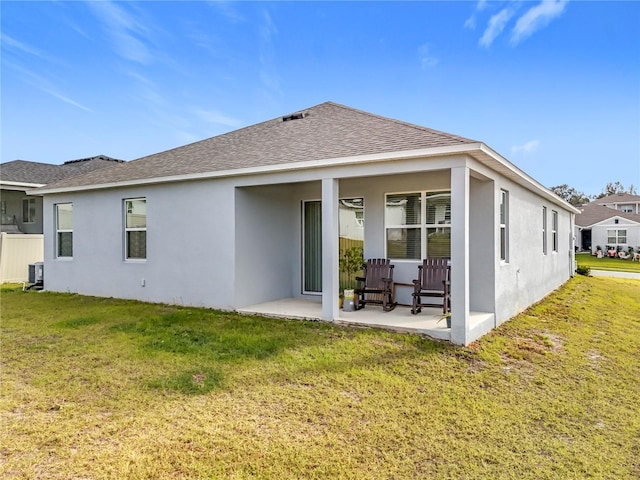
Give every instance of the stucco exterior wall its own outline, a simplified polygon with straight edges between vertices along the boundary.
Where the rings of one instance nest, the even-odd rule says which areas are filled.
[[[234,188],[227,180],[219,180],[213,189],[210,182],[191,182],[186,186],[180,183],[135,188],[104,190],[82,193],[51,195],[46,198],[45,207],[50,214],[45,218],[45,289],[56,291],[67,291],[90,295],[140,299],[146,301],[217,307],[224,309],[233,309],[234,295],[234,267],[235,241]],[[123,199],[139,197],[147,198],[147,259],[124,261]],[[55,259],[53,212],[55,203],[73,202],[73,259]]]
[[[236,225],[235,242],[236,246],[235,265],[236,270],[235,293],[235,307],[238,308],[281,298],[288,298],[294,296],[293,286],[298,275],[291,267],[294,262],[291,254],[300,248],[294,241],[293,232],[296,228],[295,215],[289,214],[293,189],[289,186],[275,185],[258,187],[240,188],[235,189]]]
[[[500,238],[496,237],[496,250],[498,254],[495,262],[496,274],[496,324],[502,323],[542,298],[568,280],[572,274],[572,258],[573,254],[571,242],[573,235],[570,212],[565,211],[514,183],[500,180],[496,183],[495,202],[499,207],[501,188],[509,192],[509,257],[507,262],[500,262]],[[553,253],[551,231],[552,211],[558,211],[558,251]],[[543,230],[542,226],[543,206],[547,206],[547,254],[543,254]],[[499,209],[496,209],[496,224],[499,224]]]

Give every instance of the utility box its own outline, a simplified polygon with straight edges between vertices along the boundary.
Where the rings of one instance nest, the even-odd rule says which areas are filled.
[[[44,262],[37,262],[33,264],[29,264],[28,281],[31,285],[38,285],[43,286],[44,282]]]

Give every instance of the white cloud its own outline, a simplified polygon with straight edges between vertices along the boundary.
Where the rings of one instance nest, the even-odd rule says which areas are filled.
[[[260,39],[259,46],[259,77],[263,86],[269,95],[274,94],[280,96],[282,95],[280,83],[280,77],[277,70],[275,49],[273,39],[278,35],[278,30],[269,12],[265,10],[263,13],[264,22],[259,27],[259,35]]]
[[[46,78],[18,65],[11,62],[3,61],[4,66],[11,68],[22,74],[23,78],[26,83],[55,98],[63,102],[88,112],[92,112],[91,109],[63,94],[51,81]]]
[[[488,25],[483,35],[479,41],[479,44],[485,47],[489,47],[492,44],[496,37],[500,35],[504,29],[508,21],[513,17],[514,11],[510,8],[505,8],[491,17]]]
[[[3,49],[9,50],[13,50],[21,53],[25,53],[36,57],[56,64],[60,63],[59,61],[46,53],[36,48],[26,44],[14,38],[2,33],[0,36],[0,43]]]
[[[438,64],[439,60],[431,52],[431,48],[430,44],[425,44],[418,48],[418,52],[420,59],[420,63],[423,68],[427,68],[432,67]]]
[[[104,2],[89,2],[91,9],[104,25],[105,29],[112,38],[116,52],[120,56],[128,60],[147,65],[151,63],[153,57],[147,45],[141,38],[144,34],[148,33],[148,29],[142,22],[138,22],[134,17],[118,5],[108,1]]]
[[[234,8],[233,2],[221,0],[214,0],[207,3],[212,6],[218,10],[221,14],[233,23],[237,23],[241,22],[245,20],[243,16]]]
[[[541,3],[531,8],[522,16],[518,20],[511,34],[511,44],[516,45],[521,41],[528,37],[540,29],[546,26],[555,18],[562,14],[569,0],[543,0]]]
[[[23,43],[3,33],[0,35],[0,39],[3,47],[10,47],[18,50],[24,53],[26,53],[42,58],[44,57],[44,54],[38,50]]]
[[[237,119],[227,116],[217,111],[213,110],[206,110],[199,108],[194,108],[190,111],[204,121],[210,123],[219,124],[231,127],[237,127],[241,124]]]
[[[512,146],[511,150],[513,154],[521,153],[525,154],[529,154],[535,152],[538,148],[540,144],[540,140],[531,140],[521,145]]]
[[[487,5],[487,0],[479,0],[476,5],[474,13],[465,21],[464,26],[466,28],[473,29],[471,30],[475,29],[476,25],[476,12],[481,11],[485,9]]]

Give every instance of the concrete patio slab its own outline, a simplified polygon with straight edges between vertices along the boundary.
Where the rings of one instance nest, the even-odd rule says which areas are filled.
[[[371,328],[378,328],[398,332],[422,334],[440,340],[450,340],[450,331],[440,309],[436,308],[424,308],[420,314],[412,315],[410,307],[399,305],[391,312],[384,312],[381,307],[369,306],[357,311],[347,312],[341,310],[335,323],[346,325]],[[287,298],[237,309],[238,313],[280,318],[308,320],[322,320],[322,306],[320,297],[309,297],[307,298]],[[470,330],[473,338],[477,338],[494,327],[494,314],[485,312],[470,312]]]

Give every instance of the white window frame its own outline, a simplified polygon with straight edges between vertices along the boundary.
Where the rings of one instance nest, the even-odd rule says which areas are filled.
[[[64,203],[55,204],[55,229],[56,233],[55,238],[55,258],[60,259],[73,259],[73,202],[66,202]],[[63,205],[71,205],[71,215],[72,224],[71,228],[64,229],[60,228],[59,215],[59,207]],[[72,238],[71,255],[61,255],[60,250],[60,233],[72,233]]]
[[[620,211],[627,213],[634,213],[634,208],[633,204],[624,204],[620,206]]]
[[[558,212],[552,209],[552,224],[551,228],[552,242],[552,251],[557,254],[559,248],[558,241]]]
[[[22,216],[21,214],[23,224],[31,224],[35,223],[36,211],[36,199],[32,197],[30,198],[23,198],[22,201]],[[25,202],[27,202],[27,218],[25,221]],[[34,205],[32,210],[31,205]]]
[[[607,229],[607,244],[627,244],[627,229]],[[610,241],[611,238],[615,238],[615,241]],[[620,234],[620,232],[624,232],[624,234]],[[624,239],[624,242],[619,240]],[[614,232],[612,236],[611,232]]]
[[[500,190],[499,217],[499,230],[500,252],[500,259],[501,263],[509,263],[509,191],[502,189]]]
[[[127,224],[128,202],[144,200],[146,206],[147,202],[146,197],[136,197],[134,198],[127,198],[123,200],[123,216],[124,236],[123,240],[124,246],[124,260],[128,262],[145,262],[148,256],[146,252],[147,240],[145,236],[145,257],[130,257],[128,249],[129,249],[128,234],[130,232],[142,231],[147,232],[147,218],[146,207],[145,208],[145,227],[128,227]]]
[[[542,217],[543,226],[542,224],[543,243],[543,254],[546,255],[548,254],[548,249],[547,228],[547,207],[543,206]]]
[[[428,196],[446,193],[451,194],[451,189],[442,189],[440,190],[434,189],[432,190],[416,190],[397,192],[386,192],[384,198],[384,210],[385,214],[384,227],[384,246],[385,256],[396,262],[419,262],[423,259],[427,258],[428,250],[427,233],[428,229],[438,228],[447,229],[452,232],[451,215],[451,211],[449,211],[449,223],[443,224],[430,224],[426,223],[427,217],[427,200]],[[386,206],[388,196],[397,195],[415,195],[420,194],[420,223],[416,224],[387,224]],[[390,257],[388,251],[387,230],[394,229],[416,229],[420,230],[420,258],[416,259],[405,259]]]

